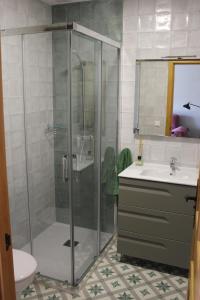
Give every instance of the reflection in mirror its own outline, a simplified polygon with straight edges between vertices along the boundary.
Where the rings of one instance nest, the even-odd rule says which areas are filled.
[[[166,121],[167,92],[168,72],[168,61],[137,61],[136,87],[136,98],[138,102],[138,115],[139,115],[137,127],[139,128],[139,134],[144,135],[165,135]]]
[[[145,60],[137,61],[136,68],[136,81],[135,122],[135,133],[139,133],[139,135],[160,136],[185,137],[198,138],[200,137],[200,60],[182,60],[171,61],[165,60]]]
[[[196,62],[183,62],[177,63],[171,62],[172,76],[172,80],[169,84],[169,90],[168,107],[169,107],[167,119],[166,134],[177,137],[183,137],[200,138],[200,63]]]

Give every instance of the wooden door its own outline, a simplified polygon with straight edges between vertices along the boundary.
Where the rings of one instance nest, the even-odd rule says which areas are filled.
[[[188,299],[191,300],[200,300],[200,179],[198,180],[197,191],[197,201],[196,206],[195,221],[193,234],[192,255],[191,254],[190,269],[189,281],[188,290]]]
[[[12,249],[11,245],[9,245],[11,233],[9,214],[8,192],[7,179],[6,165],[5,148],[4,124],[3,109],[3,103],[2,80],[2,73],[1,52],[1,46],[0,49],[0,300],[16,300],[15,291],[15,287],[13,267],[13,262]]]

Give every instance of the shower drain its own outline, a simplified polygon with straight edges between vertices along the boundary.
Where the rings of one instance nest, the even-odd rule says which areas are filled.
[[[63,245],[64,246],[71,247],[71,240],[70,239],[66,241]],[[78,241],[74,241],[74,247],[75,247],[80,243]]]

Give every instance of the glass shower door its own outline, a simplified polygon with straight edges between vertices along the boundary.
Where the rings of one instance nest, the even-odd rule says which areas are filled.
[[[22,35],[23,44],[24,103],[25,111],[25,131],[28,187],[29,197],[30,221],[32,237],[32,253],[38,263],[38,271],[43,275],[63,281],[71,281],[71,251],[69,243],[70,239],[69,199],[68,195],[69,185],[67,170],[67,156],[69,147],[68,138],[69,134],[68,117],[68,111],[69,101],[67,83],[69,79],[69,75],[67,62],[67,55],[69,48],[65,31],[49,32]]]
[[[72,205],[74,229],[74,272],[75,282],[77,282],[95,259],[98,253],[97,241],[98,213],[98,152],[99,146],[98,105],[98,95],[100,80],[100,64],[101,44],[95,40],[72,31],[71,70],[71,99],[72,127],[72,145],[73,167]]]
[[[102,157],[101,178],[101,208],[100,212],[101,216],[100,250],[102,250],[112,237],[115,230],[115,215],[117,188],[117,172],[116,168],[118,137],[118,91],[119,69],[119,62],[118,49],[112,46],[103,43],[102,48],[102,96],[101,129],[101,153]]]

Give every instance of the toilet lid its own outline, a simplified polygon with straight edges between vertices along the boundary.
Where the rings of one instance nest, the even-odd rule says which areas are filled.
[[[25,279],[32,275],[36,270],[37,266],[37,263],[34,257],[31,255],[23,251],[19,250],[13,249],[13,258],[14,268],[15,282],[17,282]]]

